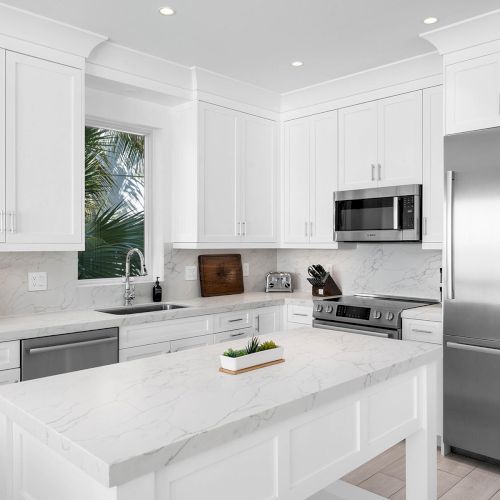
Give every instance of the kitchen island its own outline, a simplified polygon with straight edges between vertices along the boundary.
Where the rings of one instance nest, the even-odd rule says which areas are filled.
[[[306,328],[272,335],[273,339],[285,348],[285,363],[235,376],[218,373],[221,344],[1,387],[0,391],[0,499],[28,498],[34,500],[199,500],[237,500],[305,499],[406,437],[407,459],[407,499],[436,499],[435,387],[436,363],[442,354],[439,346]],[[242,341],[223,345],[239,347]]]

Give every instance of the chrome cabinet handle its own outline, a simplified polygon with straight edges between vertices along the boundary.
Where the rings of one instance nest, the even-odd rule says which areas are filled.
[[[92,345],[114,342],[118,341],[117,337],[109,337],[105,338],[87,341],[77,342],[66,344],[60,344],[58,345],[26,349],[27,354],[34,354],[46,352],[56,351],[69,349],[82,347]]]
[[[434,333],[432,331],[419,329],[412,329],[412,332],[419,333],[430,334]]]
[[[241,236],[241,222],[237,222],[238,229],[237,230],[237,235],[240,236]]]
[[[237,337],[245,335],[246,332],[239,332],[237,333],[232,333],[231,332],[230,337]]]
[[[382,180],[381,173],[381,167],[382,169],[380,162],[378,165],[378,180]]]
[[[375,181],[375,165],[373,164],[371,164],[371,180],[374,181]]]
[[[246,236],[246,221],[244,221],[241,223],[242,227],[242,236]]]
[[[393,197],[393,229],[396,230],[400,229],[399,218],[399,198],[400,197],[397,196]]]
[[[463,344],[452,342],[447,342],[446,345],[448,348],[452,348],[462,350],[470,351],[500,355],[500,349],[489,348],[480,346],[476,346],[467,344]]]
[[[446,175],[447,180],[446,187],[446,270],[447,292],[447,298],[451,300],[455,299],[454,282],[453,255],[453,200],[454,188],[455,172],[450,170]]]
[[[305,225],[305,235],[307,238],[308,234],[308,223],[306,220]]]
[[[308,317],[310,315],[303,313],[293,313],[294,316]]]
[[[425,216],[423,220],[424,224],[424,235],[427,235],[428,233],[428,218],[426,217]]]
[[[257,316],[256,319],[256,332],[259,332],[260,330],[260,316]]]
[[[230,323],[236,322],[243,321],[243,318],[239,318],[237,319],[233,319],[227,321]]]

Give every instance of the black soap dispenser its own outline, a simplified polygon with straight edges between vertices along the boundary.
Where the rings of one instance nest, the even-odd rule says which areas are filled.
[[[157,279],[153,287],[153,302],[161,302],[162,300],[162,289],[159,282],[159,277],[157,277]]]

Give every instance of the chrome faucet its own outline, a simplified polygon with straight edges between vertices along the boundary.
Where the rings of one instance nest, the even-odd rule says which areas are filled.
[[[125,283],[124,302],[125,306],[131,305],[135,297],[135,286],[132,282],[132,279],[130,275],[130,263],[132,255],[136,252],[139,257],[140,261],[140,275],[143,276],[147,275],[147,272],[145,264],[145,259],[143,253],[137,248],[132,248],[127,252],[125,266]]]

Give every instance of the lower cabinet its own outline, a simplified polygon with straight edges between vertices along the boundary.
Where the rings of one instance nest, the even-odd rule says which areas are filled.
[[[205,336],[200,336],[182,339],[171,341],[171,352],[176,352],[194,348],[199,347],[211,345],[214,343],[213,335],[203,335]]]
[[[137,359],[145,358],[168,353],[171,351],[171,342],[162,342],[148,345],[134,347],[130,348],[120,349],[119,354],[119,362],[131,361]]]
[[[442,345],[443,341],[443,326],[442,322],[410,319],[403,319],[402,328],[402,340],[416,341]],[[442,358],[438,365],[437,376],[438,387],[437,388],[437,421],[436,425],[438,438],[441,441],[443,434],[443,364]]]
[[[304,326],[312,326],[313,314],[313,306],[304,306],[288,304],[287,309],[287,329],[300,328]]]
[[[247,338],[252,336],[254,332],[254,328],[242,328],[244,329],[230,330],[232,331],[221,332],[214,334],[214,344],[235,340],[242,338]]]
[[[8,370],[0,371],[0,386],[2,385],[6,385],[12,383],[16,383],[20,381],[20,369],[18,368],[16,369],[12,369]]]
[[[279,306],[272,307],[266,307],[253,310],[254,326],[256,335],[262,335],[267,334],[281,330],[281,322],[282,308]]]

